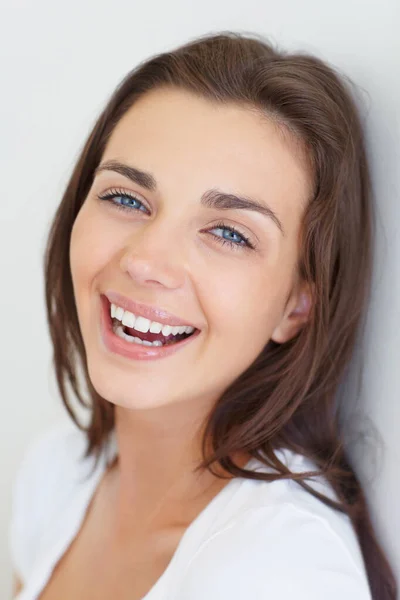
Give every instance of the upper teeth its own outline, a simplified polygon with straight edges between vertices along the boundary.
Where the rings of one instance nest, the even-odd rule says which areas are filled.
[[[162,333],[165,337],[171,334],[175,335],[185,333],[189,334],[193,332],[195,328],[191,326],[177,326],[163,325],[157,322],[149,320],[141,316],[136,316],[132,313],[121,308],[112,303],[111,304],[111,318],[115,318],[122,322],[122,324],[130,328],[132,328],[143,333],[147,333],[149,331],[152,333]]]

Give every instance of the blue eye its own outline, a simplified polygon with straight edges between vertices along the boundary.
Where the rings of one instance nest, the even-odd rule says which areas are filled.
[[[105,194],[97,196],[100,200],[111,202],[117,209],[128,210],[137,210],[148,213],[147,207],[135,196],[122,191],[115,190],[111,190]]]
[[[213,234],[216,240],[223,244],[227,244],[234,248],[239,248],[241,247],[253,249],[255,248],[248,238],[234,228],[223,223],[219,223],[209,231],[215,231],[222,232],[222,236],[216,235]]]
[[[111,203],[113,207],[119,210],[130,211],[140,211],[149,214],[150,212],[141,200],[132,194],[119,189],[112,189],[106,193],[97,196],[99,200]],[[216,231],[223,235],[211,234],[217,242],[224,245],[227,244],[230,248],[237,249],[254,250],[255,247],[246,236],[233,227],[224,224],[221,222],[216,224],[213,228],[209,229],[208,232]]]

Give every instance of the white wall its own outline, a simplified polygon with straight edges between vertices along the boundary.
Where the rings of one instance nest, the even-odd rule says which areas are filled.
[[[0,597],[7,598],[10,588],[10,563],[6,538],[10,507],[10,484],[27,443],[54,420],[65,418],[58,399],[50,365],[51,350],[45,322],[42,268],[42,256],[47,228],[80,147],[95,118],[114,86],[139,60],[200,34],[226,29],[261,32],[286,48],[307,49],[336,64],[361,86],[368,106],[367,129],[379,210],[378,268],[369,322],[361,409],[373,419],[386,444],[382,465],[373,481],[369,465],[369,454],[355,450],[354,458],[361,467],[379,533],[400,578],[400,483],[398,466],[400,461],[400,376],[400,308],[400,235],[399,114],[400,10],[399,0],[338,0],[329,3],[318,0],[244,0],[203,0],[199,2],[176,0],[141,3],[130,0],[95,0],[60,2],[49,0],[2,0],[0,6],[0,200],[0,304],[2,317],[1,354],[2,399],[0,427],[1,437],[2,500],[0,508]]]

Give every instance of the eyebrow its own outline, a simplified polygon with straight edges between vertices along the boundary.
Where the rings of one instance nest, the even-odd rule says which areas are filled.
[[[210,208],[222,210],[233,210],[238,209],[254,211],[266,216],[273,221],[285,236],[285,232],[282,223],[275,212],[270,207],[251,198],[234,194],[222,192],[217,189],[210,189],[203,194],[201,198],[202,205]],[[112,171],[116,172],[149,191],[153,192],[157,190],[157,182],[153,175],[132,166],[113,160],[109,160],[98,166],[95,170],[95,175],[103,171]]]

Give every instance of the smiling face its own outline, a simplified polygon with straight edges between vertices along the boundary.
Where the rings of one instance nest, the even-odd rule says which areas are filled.
[[[298,150],[272,123],[255,112],[236,105],[218,105],[183,91],[162,89],[152,91],[139,99],[116,126],[108,142],[92,186],[75,221],[71,236],[70,257],[75,299],[92,383],[101,396],[119,406],[144,409],[180,402],[204,413],[230,384],[255,360],[269,340],[283,342],[294,336],[307,318],[307,288],[298,280],[297,269],[300,225],[310,188],[309,174]],[[140,304],[167,311],[200,331],[171,354],[150,360],[140,360],[111,351],[104,343],[101,321],[104,294],[112,291]],[[130,166],[151,176],[130,177],[111,169],[111,162]],[[249,200],[262,206],[258,210],[245,203]]]

